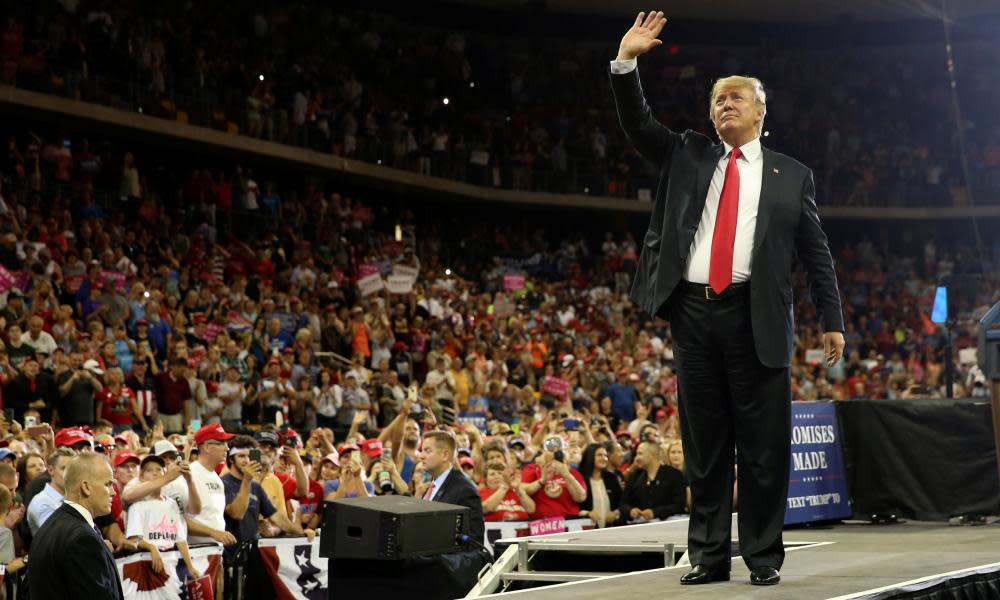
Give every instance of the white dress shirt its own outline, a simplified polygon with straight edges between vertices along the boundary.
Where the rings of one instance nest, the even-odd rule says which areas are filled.
[[[740,190],[736,232],[734,245],[732,282],[737,283],[749,280],[751,273],[751,260],[760,196],[763,166],[763,157],[759,137],[740,147],[743,156],[736,160],[740,178]],[[701,218],[690,248],[683,276],[687,281],[708,285],[712,242],[717,213],[726,171],[732,149],[730,144],[723,142],[725,152],[717,164],[711,180]],[[611,72],[615,74],[629,73],[637,67],[637,59],[611,61]]]
[[[743,156],[736,160],[740,178],[739,202],[733,256],[732,283],[744,282],[750,279],[752,249],[760,198],[763,164],[762,148],[758,137],[740,147]],[[725,153],[718,163],[712,176],[700,222],[692,242],[684,274],[685,280],[708,285],[712,242],[717,213],[732,146],[724,142]]]
[[[431,496],[429,499],[432,500],[439,495],[439,493],[445,481],[451,472],[454,467],[448,469],[441,474],[432,481],[432,487],[433,485]]]

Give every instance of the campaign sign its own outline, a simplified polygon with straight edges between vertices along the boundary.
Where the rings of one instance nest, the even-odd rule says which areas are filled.
[[[804,358],[806,363],[812,365],[818,365],[823,362],[825,357],[825,353],[823,349],[810,349],[806,350]]]
[[[410,275],[390,275],[386,280],[386,286],[390,294],[407,294],[412,291],[415,281]]]
[[[374,264],[367,263],[359,265],[357,270],[359,279],[363,279],[371,275],[376,273],[380,273],[378,266]]]
[[[849,504],[844,472],[840,437],[834,402],[792,402],[791,464],[788,494],[784,524],[792,524],[848,518],[854,514]]]
[[[358,280],[357,284],[360,292],[363,297],[366,297],[380,291],[384,288],[384,282],[378,272],[376,272]]]
[[[541,390],[543,392],[551,395],[559,399],[564,399],[569,389],[570,385],[568,381],[561,378],[549,376],[544,379]]]
[[[531,536],[558,533],[562,533],[567,531],[566,521],[564,517],[550,517],[529,522],[530,532]]]
[[[522,275],[505,275],[503,281],[503,289],[506,291],[515,291],[523,289],[525,286],[525,277]]]
[[[399,276],[410,276],[415,282],[417,279],[420,271],[415,267],[399,264],[395,264],[392,268],[392,274]]]
[[[498,319],[504,319],[511,316],[515,313],[516,307],[513,303],[506,300],[500,300],[494,303],[494,316]]]
[[[483,412],[459,412],[456,419],[461,423],[474,426],[482,432],[484,433],[488,432],[487,421],[487,413]]]
[[[15,275],[0,264],[0,293],[5,292],[13,287],[15,282]]]

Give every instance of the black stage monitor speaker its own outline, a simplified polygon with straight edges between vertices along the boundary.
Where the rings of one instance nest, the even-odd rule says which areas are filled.
[[[468,533],[468,508],[455,505],[400,496],[391,495],[337,500],[326,503],[320,543],[320,556],[341,559],[363,559],[396,560],[452,552],[461,545],[457,540],[460,535]]]

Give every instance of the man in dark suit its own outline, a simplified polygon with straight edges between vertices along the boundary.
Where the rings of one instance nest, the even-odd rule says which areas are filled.
[[[64,600],[70,598],[86,598],[90,600],[124,600],[120,577],[110,550],[94,522],[94,518],[109,514],[114,491],[112,471],[103,455],[86,453],[72,459],[64,474],[65,501],[45,522],[35,535],[31,549],[28,576],[30,595],[35,600]]]
[[[455,467],[455,459],[456,445],[454,437],[445,432],[436,431],[425,434],[423,438],[422,458],[425,470],[431,474],[432,480],[426,487],[418,490],[420,497],[429,500],[468,507],[470,511],[469,534],[470,538],[482,544],[484,540],[485,529],[481,497],[475,485],[461,470]]]
[[[51,409],[56,396],[55,391],[54,381],[49,374],[41,370],[37,358],[29,357],[21,365],[19,374],[9,383],[4,391],[4,407],[14,409],[14,419],[20,423],[24,423],[24,412],[29,409],[36,409],[39,413],[39,423],[51,422]]]
[[[793,348],[792,265],[796,253],[806,268],[812,300],[819,311],[827,362],[831,365],[840,360],[844,345],[842,312],[832,259],[817,213],[812,172],[806,166],[759,144],[767,100],[760,80],[747,77],[729,77],[717,80],[709,100],[710,117],[721,140],[720,144],[695,131],[674,132],[655,119],[643,96],[635,58],[662,43],[657,37],[666,23],[662,11],[639,16],[623,38],[610,75],[620,122],[631,143],[660,169],[655,202],[630,297],[643,311],[670,320],[677,370],[681,428],[692,499],[688,538],[692,570],[681,578],[681,584],[698,584],[729,579],[734,453],[740,499],[738,525],[741,555],[751,571],[751,584],[778,584],[784,555],[781,533],[788,486],[790,454],[790,359]]]

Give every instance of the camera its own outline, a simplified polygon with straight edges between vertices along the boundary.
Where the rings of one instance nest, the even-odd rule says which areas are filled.
[[[254,462],[260,463],[261,459],[261,452],[258,448],[253,448],[249,450],[249,461]]]
[[[563,440],[559,437],[551,437],[544,441],[544,449],[547,451],[552,452],[554,459],[559,462],[564,462]]]

